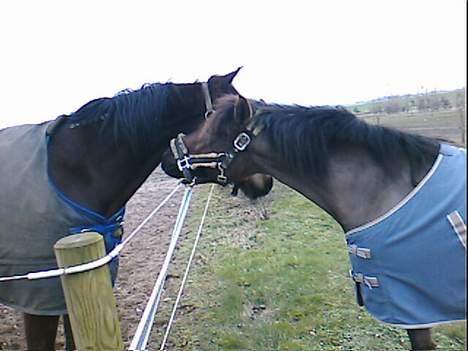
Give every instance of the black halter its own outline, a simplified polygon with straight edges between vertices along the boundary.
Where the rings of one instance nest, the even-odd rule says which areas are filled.
[[[218,153],[196,154],[191,154],[183,140],[184,134],[180,134],[170,142],[171,149],[179,169],[183,174],[187,183],[192,184],[201,184],[211,181],[211,179],[206,179],[194,176],[192,172],[198,168],[207,168],[218,169],[218,173],[216,181],[219,184],[224,186],[229,183],[226,173],[227,168],[238,154],[246,150],[254,138],[260,133],[263,128],[258,126],[254,128],[254,123],[252,110],[249,103],[251,120],[244,131],[240,132],[234,140],[231,148],[227,151]],[[237,188],[233,188],[233,193],[237,192]]]
[[[170,144],[172,152],[177,162],[177,165],[179,169],[183,174],[187,183],[192,184],[198,184],[205,183],[207,180],[202,179],[193,175],[192,171],[198,168],[216,168],[220,171],[217,177],[217,182],[223,185],[228,183],[227,178],[225,175],[225,169],[222,165],[226,162],[227,157],[226,153],[212,153],[191,155],[183,140],[184,134],[179,134],[176,138],[172,139]]]

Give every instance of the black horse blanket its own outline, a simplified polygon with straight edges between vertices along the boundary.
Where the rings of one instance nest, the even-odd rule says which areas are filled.
[[[47,130],[52,121],[37,125],[24,125],[0,130],[0,276],[21,275],[26,273],[57,268],[53,247],[56,241],[67,235],[86,230],[93,231],[98,227],[106,240],[106,250],[110,249],[119,241],[109,242],[109,234],[120,228],[123,217],[123,209],[112,218],[107,219],[74,203],[54,187],[48,176],[47,167]],[[23,280],[0,282],[0,302],[23,312],[40,315],[57,315],[66,313],[66,307],[59,277],[32,281]]]

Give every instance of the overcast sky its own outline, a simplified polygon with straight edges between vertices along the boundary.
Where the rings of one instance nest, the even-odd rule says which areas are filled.
[[[264,99],[271,102],[311,105],[332,104],[345,104],[386,95],[412,93],[427,89],[451,89],[466,86],[466,0],[415,0],[231,1],[98,1],[6,0],[0,2],[0,127],[24,123],[33,123],[55,118],[59,114],[72,112],[93,98],[113,95],[124,88],[137,88],[147,82],[191,82],[197,79],[206,80],[211,74],[224,74],[240,66],[244,66],[233,84],[247,97]]]

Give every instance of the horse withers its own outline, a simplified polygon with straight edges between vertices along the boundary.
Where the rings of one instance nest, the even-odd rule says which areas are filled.
[[[238,94],[231,83],[239,70],[223,76],[213,76],[205,83],[176,84],[172,83],[147,84],[135,91],[126,90],[111,98],[102,98],[91,101],[70,115],[36,125],[23,125],[0,130],[0,186],[2,190],[0,212],[0,277],[17,275],[56,268],[53,244],[64,236],[83,231],[97,231],[103,235],[107,251],[111,250],[121,239],[125,204],[160,162],[162,154],[173,137],[180,133],[189,133],[212,112],[212,103],[225,94]],[[0,282],[0,302],[24,313],[25,331],[28,350],[54,350],[59,315],[66,315],[66,308],[59,278],[43,280]],[[74,349],[68,318],[64,318],[66,333],[67,350]],[[114,260],[110,266],[113,279],[115,279],[118,261]],[[259,186],[256,177],[252,182],[253,186]],[[248,178],[242,182],[250,183]],[[264,185],[269,186],[270,179]]]
[[[370,125],[359,119],[342,107],[310,107],[274,105],[248,100],[240,96],[227,96],[219,100],[214,115],[190,135],[178,137],[173,143],[183,144],[188,151],[188,163],[197,164],[200,155],[211,155],[215,167],[191,167],[192,176],[217,183],[220,174],[233,182],[255,173],[269,174],[301,193],[331,215],[344,229],[352,268],[351,277],[355,282],[358,300],[373,316],[384,323],[401,327],[407,330],[413,350],[426,350],[435,348],[429,328],[438,324],[466,319],[465,274],[466,234],[466,151],[439,141],[380,126]],[[177,153],[167,151],[163,156],[163,169],[171,176],[180,177],[184,175],[177,160]]]

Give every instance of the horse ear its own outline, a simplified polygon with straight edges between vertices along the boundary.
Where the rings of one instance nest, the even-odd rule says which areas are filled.
[[[233,117],[236,122],[240,124],[242,124],[249,120],[252,116],[252,108],[250,104],[246,98],[240,95],[239,95],[234,105]]]
[[[237,76],[237,74],[242,68],[242,66],[239,67],[238,66],[236,70],[229,73],[222,77],[225,79],[230,83],[233,81],[235,76]]]
[[[231,84],[233,80],[238,73],[242,68],[242,65],[235,70],[225,75],[219,76],[219,79],[228,84]]]

